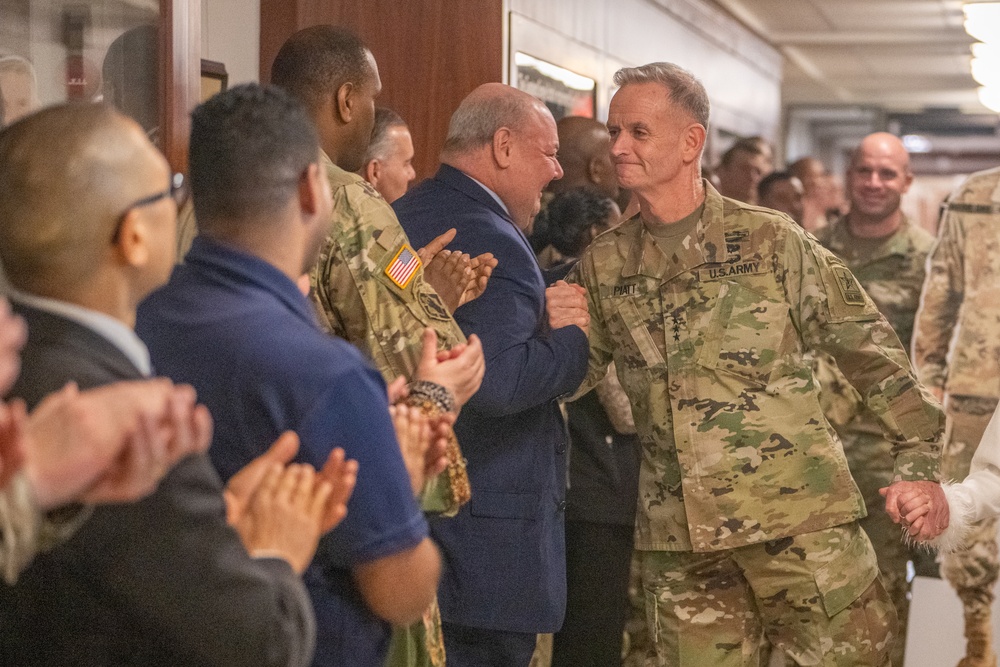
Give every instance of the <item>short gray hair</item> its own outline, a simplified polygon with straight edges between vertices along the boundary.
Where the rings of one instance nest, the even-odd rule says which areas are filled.
[[[447,154],[459,154],[491,144],[497,131],[504,127],[513,129],[522,126],[534,106],[531,101],[523,97],[514,95],[484,96],[469,95],[459,106],[451,117],[443,152]]]
[[[409,128],[407,124],[402,117],[394,111],[386,107],[376,107],[375,111],[374,124],[370,141],[364,160],[364,166],[376,159],[383,160],[387,158],[391,147],[389,139],[389,130],[395,127]]]
[[[620,87],[633,84],[656,83],[662,85],[668,90],[671,102],[691,115],[695,121],[707,129],[709,125],[710,107],[709,99],[704,87],[696,77],[686,70],[674,64],[665,62],[655,62],[646,65],[619,69],[615,74],[613,79],[615,84]]]

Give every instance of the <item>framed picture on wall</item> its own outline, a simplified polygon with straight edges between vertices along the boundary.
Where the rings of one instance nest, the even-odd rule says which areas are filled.
[[[228,83],[228,75],[224,63],[202,59],[201,64],[201,102],[205,101],[214,95],[226,90]]]
[[[515,55],[516,82],[515,87],[543,100],[557,121],[566,116],[582,116],[594,118],[596,102],[596,81],[592,78],[581,75],[562,67],[518,51]]]

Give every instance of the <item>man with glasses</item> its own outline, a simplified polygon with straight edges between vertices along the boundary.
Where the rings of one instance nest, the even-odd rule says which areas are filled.
[[[31,563],[15,586],[0,588],[0,659],[4,664],[175,665],[187,664],[304,666],[312,659],[315,631],[313,612],[299,575],[312,558],[322,528],[343,511],[343,489],[350,490],[350,474],[336,458],[322,480],[302,467],[283,468],[296,446],[282,439],[270,453],[247,468],[225,491],[205,454],[185,457],[150,496],[139,502],[97,507],[71,540]],[[167,279],[173,265],[174,232],[180,181],[170,176],[168,165],[137,124],[104,105],[68,105],[48,108],[11,126],[0,135],[0,255],[11,285],[15,311],[27,321],[29,332],[21,375],[10,394],[33,406],[70,381],[85,389],[151,375],[150,353],[133,331],[138,302]],[[192,387],[182,387],[170,400],[165,418],[140,426],[153,432],[166,428],[172,450],[204,452],[212,435],[212,420],[204,406],[197,406]],[[168,462],[161,458],[133,458],[130,465],[162,471]],[[296,501],[278,502],[285,489]],[[321,508],[324,493],[331,504]]]

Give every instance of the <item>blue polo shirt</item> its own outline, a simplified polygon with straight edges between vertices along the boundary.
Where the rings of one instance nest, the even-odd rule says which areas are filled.
[[[288,277],[262,259],[200,236],[166,285],[149,297],[140,307],[136,330],[149,348],[155,370],[177,382],[191,383],[215,419],[215,432],[209,455],[224,480],[266,450],[283,430],[296,430],[302,442],[297,459],[320,469],[332,448],[339,446],[360,465],[346,520],[324,538],[305,578],[317,615],[317,651],[314,665],[383,665],[391,628],[367,610],[350,574],[351,567],[415,547],[429,531],[414,497],[389,415],[385,385],[379,373],[348,343],[328,336],[318,327],[310,304]],[[210,595],[212,591],[191,591],[195,595]]]

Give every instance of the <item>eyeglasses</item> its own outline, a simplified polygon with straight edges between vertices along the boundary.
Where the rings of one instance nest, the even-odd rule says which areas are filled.
[[[168,197],[172,198],[179,209],[186,202],[188,191],[183,173],[176,173],[172,175],[170,187],[165,190],[138,200],[129,205],[118,218],[112,238],[112,243],[116,243],[121,233],[121,228],[123,223],[129,212],[134,209],[148,206]]]

